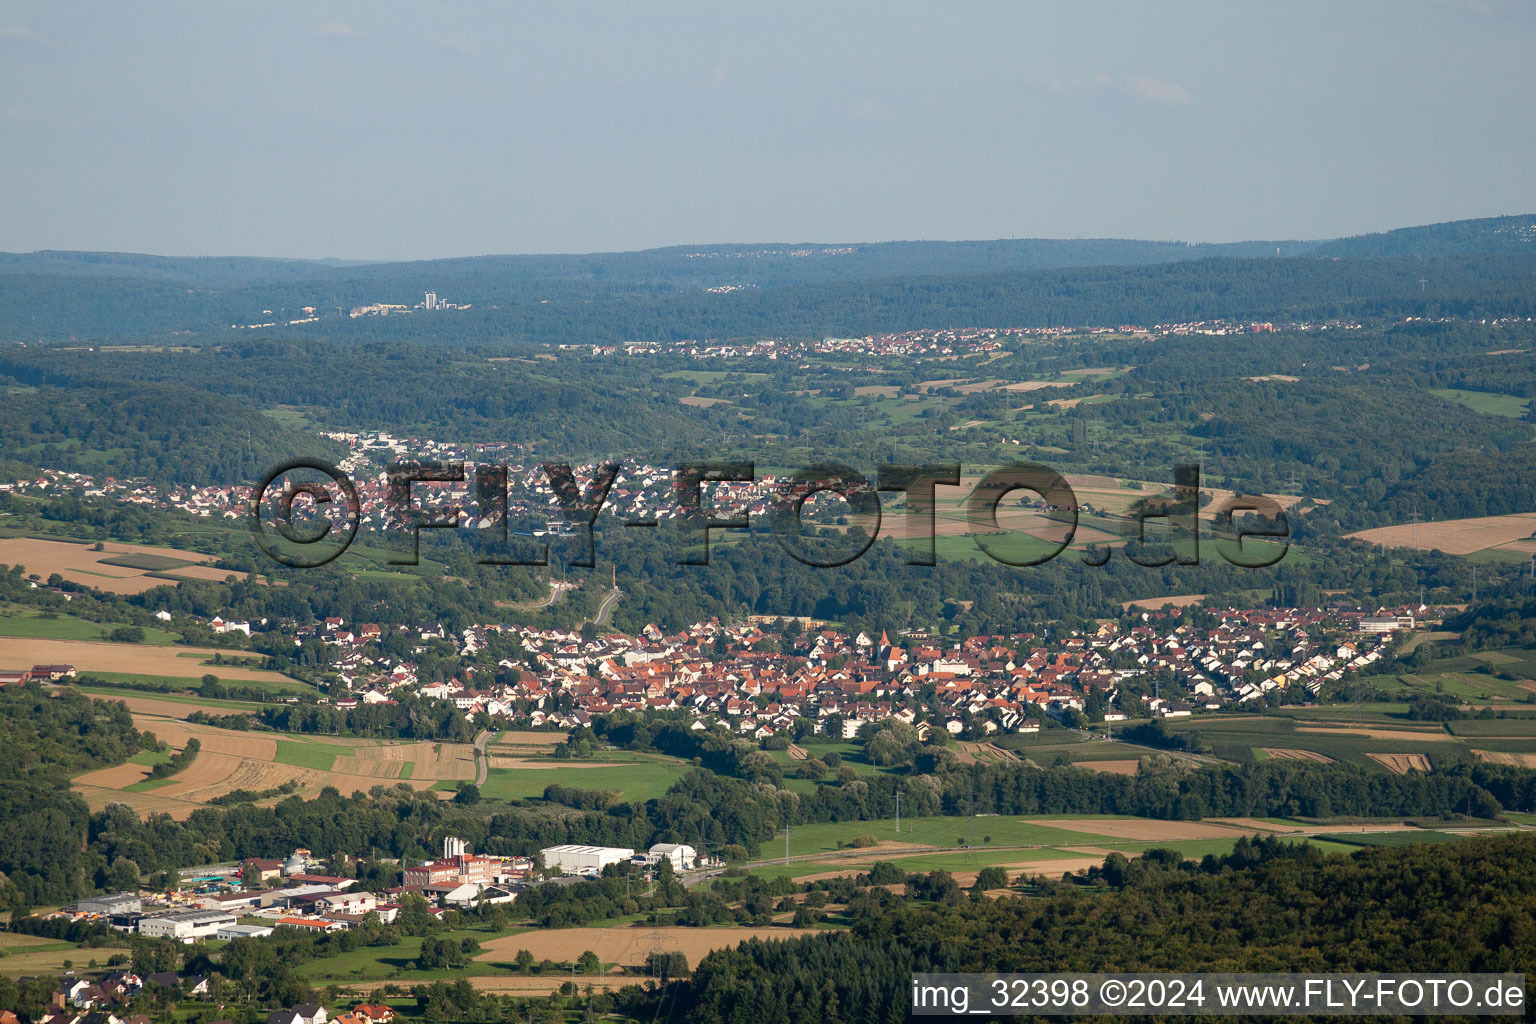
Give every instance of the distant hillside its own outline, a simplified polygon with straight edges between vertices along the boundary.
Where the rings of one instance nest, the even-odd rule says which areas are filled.
[[[606,286],[670,287],[686,291],[728,284],[767,286],[931,274],[947,275],[1085,266],[1131,266],[1220,257],[1251,258],[1298,255],[1314,249],[1316,242],[1260,241],[1217,244],[1117,239],[1005,239],[992,241],[790,242],[681,245],[640,251],[583,254],[495,255],[397,262],[273,259],[233,257],[189,258],[120,253],[49,251],[22,254],[0,253],[0,273],[103,277],[183,283],[195,288],[238,288],[294,282],[411,282],[411,288],[433,286],[480,292],[488,282],[529,281],[572,282]]]
[[[364,262],[238,257],[172,257],[131,253],[44,250],[30,253],[0,253],[0,275],[29,274],[102,277],[173,282],[195,287],[229,287],[311,279],[331,271],[368,265]]]
[[[183,339],[190,344],[224,343],[245,336],[417,341],[444,344],[483,342],[584,343],[714,337],[820,336],[963,325],[1114,324],[1230,317],[1266,319],[1356,316],[1526,315],[1533,301],[1527,264],[1536,256],[1536,215],[1433,225],[1328,242],[1247,242],[1219,245],[1104,239],[849,244],[783,243],[680,246],[629,253],[473,257],[393,263],[214,258],[188,259],[108,253],[0,254],[0,343],[86,339]],[[419,315],[349,318],[347,309],[378,303],[415,305],[426,291],[475,308]],[[253,336],[233,327],[258,324]]]
[[[1347,258],[1430,257],[1477,253],[1488,254],[1536,254],[1536,213],[1440,223],[1334,240],[1320,244],[1313,250],[1315,255]]]

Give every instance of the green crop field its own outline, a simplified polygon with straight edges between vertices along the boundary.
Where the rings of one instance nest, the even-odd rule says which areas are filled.
[[[1516,737],[1521,738],[1536,737],[1536,716],[1523,718],[1512,718],[1485,720],[1474,719],[1455,721],[1448,724],[1450,731],[1460,737]]]
[[[311,960],[297,967],[295,973],[306,982],[313,985],[344,984],[352,982],[388,980],[406,983],[491,974],[497,971],[492,963],[473,961],[466,967],[425,971],[411,970],[407,967],[420,953],[422,937],[405,937],[399,943],[381,947],[362,947],[330,957]],[[511,934],[514,930],[495,932],[488,929],[466,929],[446,932],[439,936],[459,941],[469,936],[482,943],[500,935]]]
[[[1399,832],[1333,834],[1319,835],[1319,839],[1350,846],[1396,848],[1421,843],[1437,843],[1452,842],[1467,838],[1467,835],[1429,830],[1415,830]]]
[[[1430,389],[1430,393],[1481,413],[1517,419],[1523,418],[1528,413],[1530,400],[1513,395],[1491,392],[1473,391],[1458,389]]]
[[[1439,725],[1385,718],[1380,712],[1369,718],[1341,708],[1341,714],[1322,715],[1315,708],[1287,708],[1278,713],[1246,716],[1206,716],[1167,722],[1168,731],[1174,734],[1198,733],[1199,738],[1218,758],[1241,762],[1257,758],[1264,748],[1310,751],[1335,761],[1351,763],[1377,770],[1388,770],[1367,754],[1423,753],[1433,762],[1471,756],[1469,746],[1447,735]],[[1363,733],[1369,729],[1389,730],[1402,736],[1374,737]],[[1310,726],[1307,718],[1326,722],[1326,726]],[[1412,734],[1422,734],[1424,739],[1408,738]],[[1326,731],[1306,731],[1318,727]]]
[[[66,615],[51,616],[17,606],[0,607],[0,635],[19,638],[94,641],[105,640],[112,630],[127,627],[125,623],[98,623]],[[161,645],[173,643],[178,639],[176,634],[156,627],[142,626],[144,637],[143,643]]]
[[[329,743],[319,743],[295,740],[278,740],[275,761],[279,763],[325,771],[331,770],[337,756],[352,756],[354,752],[353,748]]]
[[[124,792],[145,792],[173,784],[178,780],[173,777],[165,777],[154,779],[146,779],[122,787]]]
[[[879,841],[896,842],[921,846],[959,846],[964,841],[979,850],[989,846],[1103,845],[1114,840],[1093,830],[1094,817],[1051,816],[1049,820],[1071,819],[1078,823],[1071,829],[1040,825],[1028,818],[1013,816],[952,817],[946,816],[902,818],[899,833],[894,818],[801,825],[792,829],[789,847],[791,856],[806,856],[852,849],[854,840],[861,836],[870,836]],[[763,857],[783,856],[784,847],[782,833],[779,838],[763,845]]]
[[[195,560],[138,552],[132,552],[98,559],[98,564],[152,571],[166,571],[198,564]]]
[[[88,694],[121,698],[135,698],[180,705],[190,706],[189,710],[201,709],[253,713],[262,708],[261,704],[252,702],[204,698],[190,695],[140,691],[123,687],[114,687],[106,685],[81,685],[76,688]],[[124,673],[93,673],[91,674],[108,682],[115,680],[126,681],[136,681],[156,679],[160,677],[142,677]]]
[[[579,789],[612,791],[620,794],[622,800],[638,802],[658,797],[693,767],[674,758],[591,768],[490,768],[481,793],[484,798],[503,800],[542,798],[545,788],[551,785],[560,785]],[[452,790],[457,782],[437,783],[436,788]]]

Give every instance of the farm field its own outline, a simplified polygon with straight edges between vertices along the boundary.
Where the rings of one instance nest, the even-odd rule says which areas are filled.
[[[71,942],[21,934],[0,933],[0,976],[15,977],[34,975],[63,974],[63,961],[70,960],[76,969],[84,969],[91,960],[103,965],[114,954],[131,952],[125,947],[83,948]]]
[[[1494,392],[1474,391],[1459,389],[1430,389],[1430,393],[1481,413],[1517,419],[1523,418],[1529,410],[1530,400],[1513,395]]]
[[[621,927],[542,929],[524,932],[483,943],[484,949],[474,960],[490,964],[511,964],[519,949],[528,949],[536,960],[548,959],[558,962],[572,962],[589,949],[603,962],[630,966],[643,964],[647,955],[656,950],[683,953],[691,967],[709,952],[733,947],[751,938],[791,938],[815,932],[810,929],[796,929],[784,926],[746,927],[699,927]]]
[[[362,947],[331,957],[310,960],[296,968],[297,976],[314,985],[375,981],[398,980],[404,983],[471,976],[490,973],[492,966],[475,963],[463,968],[424,970],[409,970],[406,965],[420,954],[421,937],[408,936],[396,944],[374,948]],[[445,931],[444,936],[457,940],[469,937],[484,942],[488,933],[484,929]]]
[[[972,883],[982,866],[1003,866],[1012,878],[1020,874],[1054,877],[1100,865],[1108,854],[1116,851],[1132,858],[1151,848],[1174,849],[1188,859],[1228,853],[1242,835],[1283,834],[1318,846],[1328,852],[1353,852],[1366,845],[1402,845],[1420,839],[1433,842],[1462,837],[1456,833],[1440,833],[1411,828],[1399,822],[1384,822],[1367,825],[1322,825],[1298,823],[1294,828],[1241,819],[1215,819],[1199,822],[1174,822],[1126,818],[1118,819],[1066,819],[1069,824],[1082,829],[1114,828],[1121,833],[1141,833],[1141,838],[1109,835],[1096,842],[1015,849],[998,849],[980,845],[967,850],[909,851],[892,846],[875,848],[790,862],[765,860],[751,866],[754,874],[808,881],[853,875],[867,871],[877,861],[888,861],[908,872],[945,870],[964,886]]]
[[[987,847],[1093,848],[1126,841],[1162,842],[1197,839],[1233,840],[1262,830],[1224,823],[1161,821],[1129,817],[1053,815],[1041,817],[992,815],[971,817],[936,816],[901,819],[899,833],[894,818],[804,825],[792,829],[788,849],[791,858],[843,854],[876,861],[908,853],[928,853],[925,848],[969,845],[976,854],[997,852],[1013,858],[1019,851],[992,851]],[[762,844],[764,864],[784,855],[781,839]],[[878,845],[859,849],[851,845],[860,835],[874,838]]]
[[[1063,758],[1087,768],[1086,762],[1116,762],[1134,760],[1149,756],[1184,758],[1189,756],[1124,742],[1113,741],[1100,732],[1082,732],[1066,729],[1048,728],[1039,733],[1033,734],[1014,733],[996,737],[993,742],[996,746],[1041,766],[1049,766]]]
[[[865,757],[861,745],[853,742],[827,742],[823,737],[816,737],[788,750],[777,750],[768,752],[772,758],[786,769],[786,775],[792,776],[794,768],[807,758],[826,759],[828,755],[835,752],[839,756],[842,766],[851,768],[860,774],[879,774],[890,773],[891,769],[870,764]]]
[[[1515,514],[1381,527],[1357,532],[1346,536],[1389,548],[1416,548],[1420,550],[1439,550],[1447,554],[1465,555],[1492,550],[1505,550],[1528,559],[1536,550],[1536,543],[1531,539],[1536,533],[1536,513]]]
[[[1333,759],[1315,751],[1289,748],[1267,748],[1261,748],[1262,753],[1269,758],[1285,760],[1295,760],[1310,761],[1318,763],[1332,763]]]
[[[228,576],[244,579],[244,573],[216,569],[204,564],[216,560],[214,555],[169,548],[159,548],[113,541],[102,542],[103,551],[92,550],[92,544],[24,537],[0,538],[0,564],[21,565],[27,573],[47,578],[55,573],[72,582],[116,594],[138,594],[157,587],[177,584],[183,579],[222,580]]]
[[[1286,707],[1264,715],[1206,715],[1166,723],[1169,732],[1178,735],[1195,732],[1216,757],[1238,763],[1274,757],[1345,762],[1380,771],[1390,770],[1391,758],[1386,763],[1372,755],[1394,755],[1422,757],[1431,762],[1472,757],[1472,746],[1496,748],[1536,740],[1536,721],[1526,722],[1524,731],[1470,743],[1436,723],[1421,723],[1387,716],[1405,710],[1403,705],[1367,705],[1363,707]]]
[[[641,801],[661,796],[674,783],[693,768],[687,762],[659,755],[633,755],[623,752],[621,760],[534,760],[504,757],[492,744],[489,770],[485,784],[480,787],[482,796],[500,800],[542,798],[545,788],[556,784],[583,789],[615,791],[623,801]],[[438,783],[437,789],[452,789],[453,782]]]
[[[146,644],[133,644],[92,641],[0,636],[0,667],[30,668],[33,664],[71,664],[78,672],[100,674],[110,678],[114,676],[145,677],[197,682],[203,674],[212,673],[222,680],[273,684],[283,690],[304,685],[280,673],[244,665],[207,666],[206,661],[223,652],[215,649]]]
[[[112,802],[127,803],[142,815],[165,813],[182,820],[214,797],[239,789],[261,792],[294,781],[299,796],[310,797],[329,785],[345,793],[401,783],[423,790],[442,780],[474,779],[475,769],[472,745],[408,740],[391,741],[244,732],[185,722],[178,718],[142,710],[152,702],[141,702],[137,708],[130,704],[136,726],[179,750],[194,736],[202,749],[190,766],[148,788],[141,787],[149,767],[135,762],[77,775],[71,785],[94,811]]]
[[[1376,753],[1372,752],[1367,755],[1386,767],[1395,774],[1406,774],[1409,770],[1424,771],[1429,771],[1431,766],[1427,756],[1423,754],[1398,754]]]
[[[104,641],[113,629],[129,627],[124,623],[99,623],[64,614],[52,615],[43,614],[34,609],[17,606],[0,607],[0,636],[37,639]],[[143,626],[144,639],[142,643],[159,645],[174,643],[178,636],[167,630],[151,626]]]

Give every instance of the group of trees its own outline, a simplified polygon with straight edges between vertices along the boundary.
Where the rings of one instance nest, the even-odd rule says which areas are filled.
[[[123,704],[94,701],[75,690],[47,691],[38,683],[0,688],[0,742],[7,754],[0,762],[0,822],[0,870],[6,881],[0,888],[0,907],[14,911],[45,902],[63,902],[90,890],[111,862],[84,845],[91,813],[82,798],[70,790],[70,775],[120,763],[142,750],[154,748],[155,740],[137,730]]]

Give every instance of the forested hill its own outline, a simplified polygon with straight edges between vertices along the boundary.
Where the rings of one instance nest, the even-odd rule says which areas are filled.
[[[1523,255],[1470,255],[1424,259],[1216,259],[1131,267],[1097,267],[750,287],[724,295],[676,288],[511,280],[441,275],[394,283],[342,278],[237,289],[189,289],[167,281],[40,274],[0,275],[0,337],[13,341],[133,338],[189,344],[220,344],[253,336],[231,325],[264,323],[257,336],[361,341],[410,340],[440,344],[512,342],[573,345],[714,338],[815,338],[973,325],[1030,326],[1145,324],[1215,319],[1314,320],[1347,317],[1527,316],[1536,313],[1536,293],[1530,285],[1535,253]],[[371,303],[415,304],[427,288],[475,308],[409,315],[350,317],[339,311]],[[317,308],[316,318],[300,324],[305,307]]]
[[[968,900],[958,885],[922,875],[907,886],[938,895],[939,903],[906,903],[877,887],[850,906],[854,929],[777,942],[754,941],[707,956],[674,994],[689,1024],[717,1024],[740,1020],[897,1022],[908,1018],[914,972],[1524,972],[1536,958],[1536,837],[1521,835],[1327,857],[1312,847],[1275,840],[1241,841],[1232,856],[1185,863],[1175,851],[1151,851],[1136,862],[1113,856],[1096,875],[1099,891],[1046,883],[1041,899]]]
[[[1536,251],[1536,215],[1526,214],[1450,222],[1395,230],[1340,239],[1320,244],[1312,250],[1312,255],[1345,258],[1408,257],[1429,257],[1473,253],[1496,254],[1529,254]]]
[[[281,425],[238,400],[176,384],[95,382],[6,392],[6,415],[0,418],[0,451],[21,464],[124,478],[147,478],[155,482],[199,485],[251,483],[273,464],[289,458],[340,455],[338,446]]]
[[[391,262],[220,257],[171,257],[129,253],[58,251],[0,254],[0,274],[45,274],[171,281],[194,287],[241,287],[299,280],[345,280],[384,283],[448,280],[477,289],[479,281],[565,281],[612,285],[668,286],[689,289],[749,280],[762,286],[932,274],[946,275],[1088,266],[1141,265],[1220,257],[1243,258],[1304,255],[1318,242],[1274,241],[1198,243],[1120,239],[1000,239],[979,241],[783,242],[680,245],[632,252],[499,255]]]
[[[582,343],[717,337],[814,337],[968,325],[1083,325],[1239,318],[1524,314],[1532,302],[1529,273],[1536,262],[1531,216],[1435,225],[1333,242],[1257,242],[1220,245],[1114,240],[1002,240],[983,242],[794,243],[682,246],[631,253],[486,257],[376,264],[289,260],[185,259],[106,253],[0,254],[0,339],[12,341],[179,337],[194,345],[230,341],[239,325],[263,324],[262,336],[443,342],[508,341]],[[414,305],[430,289],[446,301],[475,307],[423,315],[350,318],[346,310],[375,303]]]

